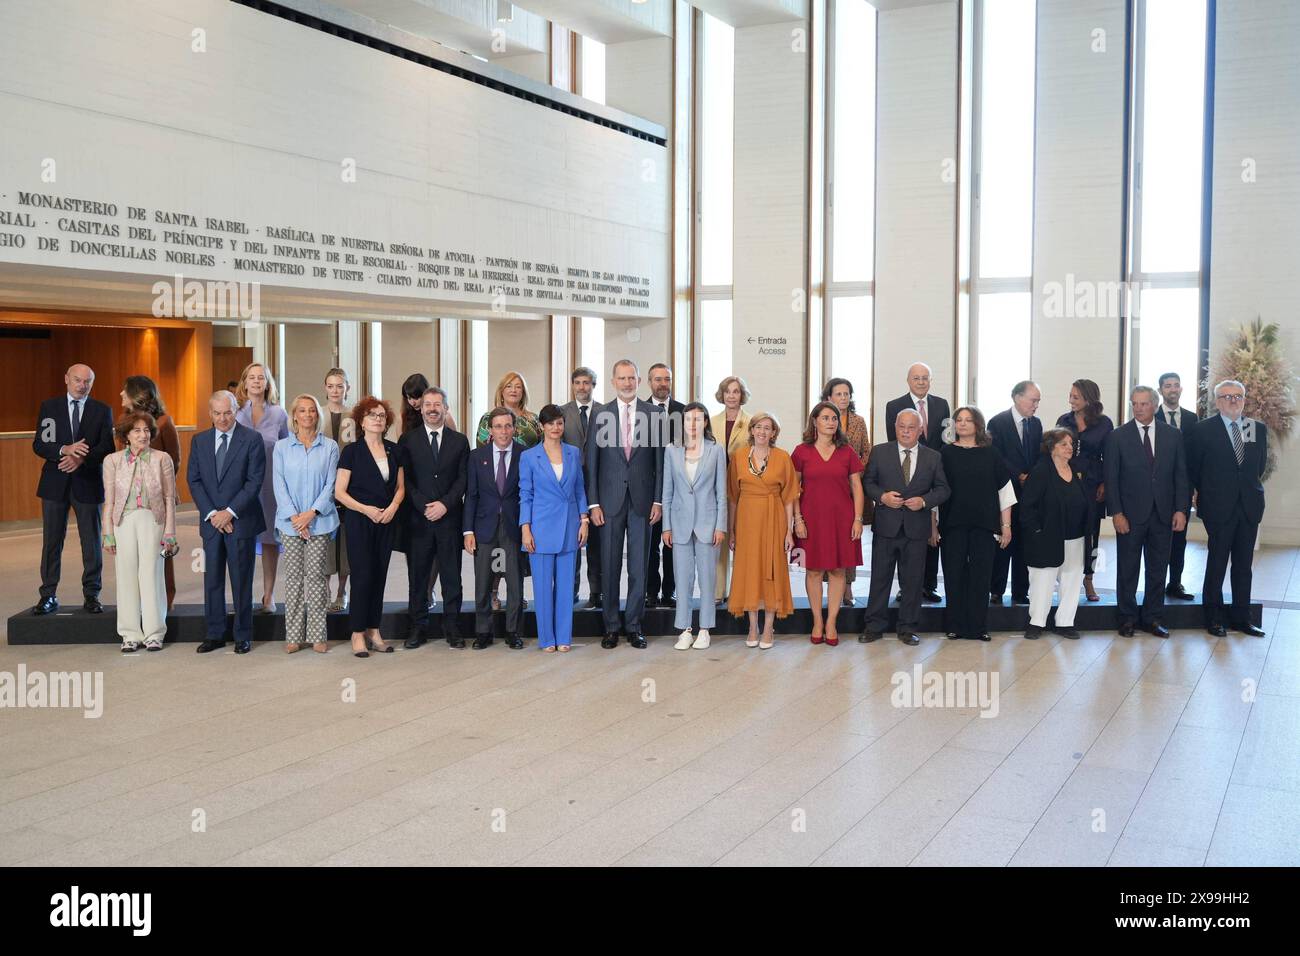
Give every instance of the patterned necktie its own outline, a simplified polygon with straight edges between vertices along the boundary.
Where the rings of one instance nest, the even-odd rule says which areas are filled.
[[[1234,451],[1237,463],[1239,467],[1243,465],[1245,456],[1244,443],[1238,423],[1234,421],[1230,425],[1231,434]]]
[[[925,400],[923,399],[917,401],[917,409],[921,422],[921,432],[924,439],[928,439],[928,419]]]
[[[903,470],[904,486],[910,483],[912,474],[911,449],[905,449],[904,453]]]
[[[1149,468],[1154,468],[1154,455],[1150,435],[1150,425],[1143,425],[1143,444]]]
[[[497,449],[497,458],[496,483],[499,495],[504,498],[506,483],[506,451],[501,449]]]
[[[80,400],[73,399],[72,403],[71,420],[72,434],[72,438],[74,442],[78,439],[81,419],[80,410]]]
[[[223,476],[224,472],[227,449],[228,434],[224,432],[220,434],[216,452],[216,472],[219,481]]]
[[[632,453],[631,426],[631,406],[623,405],[623,440],[625,455],[625,459],[629,461]]]

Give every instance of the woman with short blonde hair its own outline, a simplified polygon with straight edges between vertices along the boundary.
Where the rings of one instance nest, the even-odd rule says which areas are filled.
[[[744,379],[735,375],[729,375],[721,380],[715,393],[715,400],[723,405],[723,410],[713,415],[710,421],[710,429],[724,450],[724,458],[728,460],[738,450],[752,442],[749,431],[752,421],[742,407],[750,401],[751,393]],[[718,557],[715,572],[715,599],[718,605],[725,603],[728,592],[728,575],[731,553],[729,543],[725,540],[718,550]]]

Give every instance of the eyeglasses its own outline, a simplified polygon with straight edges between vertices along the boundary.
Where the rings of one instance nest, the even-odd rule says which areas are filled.
[[[1224,393],[1216,396],[1216,400],[1223,400],[1234,403],[1239,402],[1243,402],[1245,397],[1244,393]]]
[[[381,410],[379,411],[372,411],[371,413],[367,413],[364,417],[367,419],[386,420],[387,416],[386,413]]]

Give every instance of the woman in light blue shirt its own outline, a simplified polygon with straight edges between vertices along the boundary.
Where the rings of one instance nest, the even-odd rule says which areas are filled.
[[[710,631],[716,625],[715,582],[718,549],[725,539],[728,519],[727,504],[727,457],[714,438],[706,407],[698,402],[691,402],[683,408],[681,441],[665,448],[663,471],[662,542],[672,548],[676,589],[675,625],[681,632],[675,647],[680,650],[709,648]],[[699,633],[693,637],[691,631],[692,597],[698,575],[700,592]]]
[[[321,413],[317,399],[308,393],[296,396],[288,410],[291,435],[276,442],[273,454],[275,509],[274,531],[284,550],[283,584],[286,591],[285,633],[287,654],[297,652],[305,641],[318,653],[327,653],[328,557],[330,543],[339,530],[339,518],[334,501],[334,488],[339,456],[339,444],[319,433]]]

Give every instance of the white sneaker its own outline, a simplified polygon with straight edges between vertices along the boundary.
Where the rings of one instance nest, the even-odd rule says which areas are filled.
[[[696,638],[692,646],[695,649],[707,649],[710,645],[710,635],[708,629],[700,629]]]
[[[690,649],[692,646],[692,632],[688,629],[682,632],[675,645],[675,649],[680,650]]]

